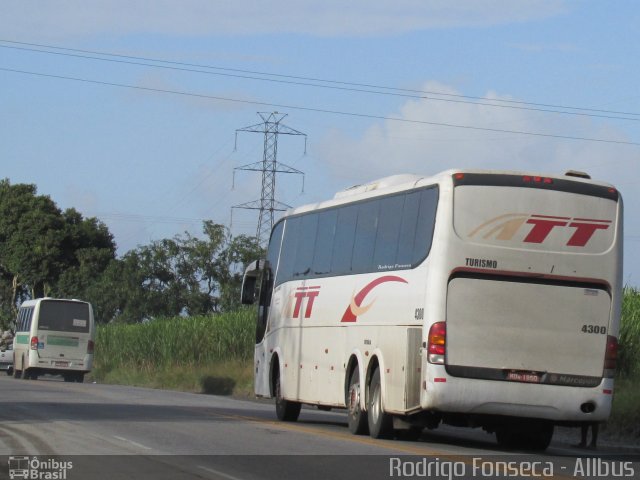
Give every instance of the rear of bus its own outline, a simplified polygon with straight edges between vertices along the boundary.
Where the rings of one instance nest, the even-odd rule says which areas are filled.
[[[617,190],[608,185],[581,178],[563,175],[543,177],[538,175],[460,172],[451,174],[446,186],[451,201],[441,214],[449,225],[437,253],[445,259],[442,271],[446,274],[444,321],[431,325],[426,405],[439,411],[470,415],[497,425],[515,419],[541,419],[552,425],[603,421],[608,418],[611,407],[622,291],[622,200]]]
[[[62,375],[65,381],[73,381],[82,382],[85,374],[92,369],[93,360],[95,328],[92,308],[89,303],[78,300],[54,299],[41,299],[35,308],[31,331],[29,364],[29,369],[22,373],[27,377],[33,377],[43,373],[56,374]]]

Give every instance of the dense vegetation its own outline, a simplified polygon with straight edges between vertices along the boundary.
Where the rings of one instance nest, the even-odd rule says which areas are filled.
[[[627,287],[624,291],[619,337],[619,348],[618,371],[620,377],[627,378],[640,378],[640,291],[636,289]]]
[[[0,327],[7,329],[15,317],[17,306],[26,299],[46,296],[78,298],[92,302],[97,321],[139,322],[153,318],[180,315],[202,315],[237,309],[242,265],[259,257],[261,252],[254,238],[244,236],[231,237],[224,226],[205,220],[201,239],[187,233],[141,246],[117,258],[115,242],[106,225],[95,218],[85,218],[73,208],[62,212],[48,196],[38,195],[35,185],[13,184],[6,180],[0,180]]]
[[[612,414],[607,426],[607,430],[621,436],[632,439],[636,442],[640,441],[640,396],[640,291],[632,288],[626,288],[623,303],[619,339],[618,375],[616,380]]]

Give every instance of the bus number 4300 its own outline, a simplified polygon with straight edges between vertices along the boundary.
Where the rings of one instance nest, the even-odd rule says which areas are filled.
[[[581,329],[583,333],[596,334],[606,334],[607,330],[605,326],[590,325],[583,325],[582,329]]]

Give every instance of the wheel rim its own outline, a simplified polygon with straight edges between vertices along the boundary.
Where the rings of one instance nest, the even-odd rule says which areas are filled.
[[[359,383],[355,383],[351,385],[349,393],[349,414],[353,416],[357,415],[360,410],[360,406]]]
[[[371,411],[372,419],[376,424],[379,419],[381,407],[380,403],[380,385],[378,384],[374,386],[372,394]]]

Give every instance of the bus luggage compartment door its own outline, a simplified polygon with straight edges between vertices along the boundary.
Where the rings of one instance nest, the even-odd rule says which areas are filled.
[[[611,299],[606,290],[575,285],[534,283],[518,280],[457,277],[449,282],[447,301],[447,341],[446,364],[449,374],[463,377],[590,387],[598,385],[602,377],[610,315]]]

